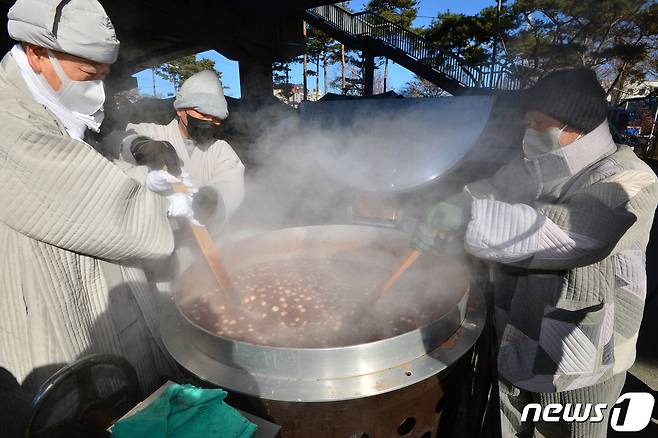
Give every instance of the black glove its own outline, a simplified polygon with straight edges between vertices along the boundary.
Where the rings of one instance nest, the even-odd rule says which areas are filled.
[[[215,189],[208,186],[204,186],[199,188],[197,193],[194,194],[192,208],[193,206],[194,216],[201,224],[209,224],[211,217],[220,222],[224,220],[225,214],[225,206],[222,198]]]
[[[161,141],[153,140],[147,137],[138,137],[132,143],[130,149],[138,165],[145,165],[152,170],[160,170],[166,168],[167,172],[177,177],[181,175],[181,167],[183,163],[179,158],[172,144],[167,141]]]

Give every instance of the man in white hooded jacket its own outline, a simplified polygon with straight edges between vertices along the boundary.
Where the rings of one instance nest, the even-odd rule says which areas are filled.
[[[103,117],[104,90],[102,81],[118,56],[119,44],[110,20],[97,0],[18,0],[8,13],[8,34],[19,43],[3,58],[0,67],[0,202],[3,206],[0,210],[0,365],[25,385],[28,375],[32,391],[57,368],[86,354],[97,352],[115,353],[126,358],[135,366],[144,391],[155,389],[163,374],[170,372],[171,362],[162,349],[157,327],[157,312],[154,305],[154,291],[149,288],[139,259],[165,257],[172,252],[174,240],[167,219],[167,199],[147,188],[143,183],[159,179],[142,166],[124,170],[109,161],[84,141],[87,130],[97,131]]]

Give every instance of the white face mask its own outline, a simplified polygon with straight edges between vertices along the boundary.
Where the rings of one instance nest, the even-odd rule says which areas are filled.
[[[70,79],[61,66],[59,62],[49,50],[48,53],[49,58],[57,75],[61,82],[60,90],[54,93],[62,105],[73,112],[89,116],[95,116],[99,115],[102,121],[102,111],[105,98],[105,92],[102,80],[96,80],[80,81]]]
[[[567,125],[565,125],[561,128],[553,127],[546,131],[538,131],[532,128],[527,128],[524,135],[522,143],[525,158],[533,159],[546,153],[554,151],[562,147],[559,140],[562,133]]]

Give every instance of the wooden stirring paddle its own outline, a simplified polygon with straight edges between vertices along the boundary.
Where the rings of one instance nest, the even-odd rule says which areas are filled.
[[[218,285],[223,292],[228,303],[233,304],[236,302],[234,290],[234,285],[226,270],[216,246],[206,227],[195,224],[189,221],[190,226],[198,246],[202,253]],[[180,193],[187,193],[188,189],[184,184],[173,184],[172,191]]]
[[[383,283],[382,283],[369,294],[368,298],[368,302],[372,305],[379,301],[397,282],[402,274],[409,269],[422,253],[422,250],[418,249],[409,250],[401,261]],[[439,230],[433,230],[431,234],[435,237],[439,234]]]

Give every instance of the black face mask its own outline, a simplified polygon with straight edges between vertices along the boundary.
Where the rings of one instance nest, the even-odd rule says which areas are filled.
[[[209,121],[201,120],[193,117],[188,114],[187,117],[187,125],[186,127],[191,139],[195,142],[197,146],[203,149],[207,149],[210,145],[220,138],[222,132],[221,125],[217,125]]]

